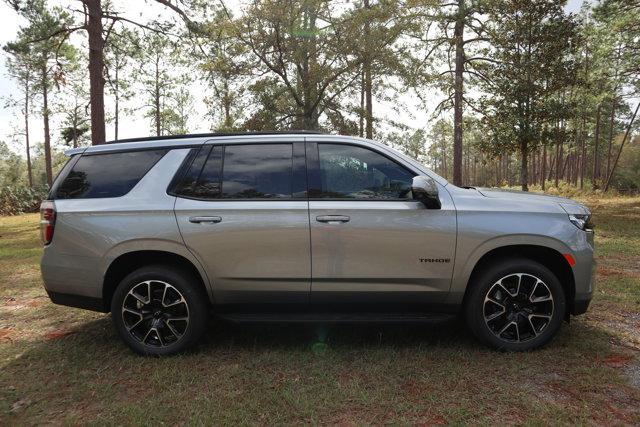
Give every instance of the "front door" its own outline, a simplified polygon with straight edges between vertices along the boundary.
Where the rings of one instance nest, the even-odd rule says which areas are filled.
[[[307,160],[309,168],[309,204],[312,250],[312,284],[311,301],[315,306],[339,310],[406,310],[410,308],[428,310],[443,300],[449,290],[452,274],[456,234],[456,222],[454,206],[447,199],[446,190],[440,187],[445,199],[442,209],[426,209],[422,203],[412,199],[411,192],[412,179],[417,173],[406,168],[387,156],[364,146],[326,143],[307,143]]]
[[[263,309],[274,309],[279,303],[293,309],[307,306],[311,279],[308,203],[306,196],[306,177],[303,142],[275,143],[205,145],[193,159],[192,164],[175,190],[177,197],[175,211],[178,224],[186,245],[204,266],[213,285],[216,305],[259,306]]]

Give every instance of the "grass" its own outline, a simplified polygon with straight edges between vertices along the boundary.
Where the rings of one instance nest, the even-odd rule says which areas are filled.
[[[38,265],[40,250],[36,214],[0,218],[0,424],[62,424],[288,424],[292,423],[335,424],[505,424],[640,424],[640,391],[637,387],[640,364],[640,198],[585,198],[593,210],[597,226],[598,288],[589,313],[572,319],[549,347],[525,354],[500,354],[481,347],[456,323],[433,327],[313,326],[236,326],[213,321],[203,343],[193,351],[176,357],[157,359],[136,357],[118,340],[108,315],[51,305],[41,285]]]

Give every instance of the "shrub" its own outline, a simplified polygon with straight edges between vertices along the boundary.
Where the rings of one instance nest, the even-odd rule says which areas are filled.
[[[46,186],[37,187],[32,189],[26,186],[14,187],[5,186],[5,187],[0,188],[0,215],[14,215],[31,212],[37,212],[41,201],[46,198],[48,190]]]

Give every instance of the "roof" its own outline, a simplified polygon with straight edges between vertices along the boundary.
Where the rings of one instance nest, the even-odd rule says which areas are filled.
[[[318,134],[322,134],[322,132],[306,130],[295,130],[291,131],[256,131],[234,132],[224,132],[206,133],[188,134],[172,135],[154,136],[130,138],[111,141],[107,141],[106,144],[134,142],[152,141],[182,139],[205,138],[232,136],[243,136],[266,135],[284,135],[309,134],[313,135]]]
[[[248,143],[274,143],[273,135],[279,135],[278,140],[283,143],[290,142],[322,142],[355,144],[376,148],[396,158],[410,164],[418,170],[430,176],[443,185],[447,184],[446,180],[426,168],[418,162],[390,147],[375,141],[354,136],[334,135],[310,131],[288,131],[286,132],[255,132],[221,133],[189,134],[183,135],[152,137],[136,138],[114,141],[104,144],[68,150],[64,153],[68,156],[84,153],[89,154],[121,152],[137,150],[183,148],[199,147],[206,142],[213,140],[217,143],[229,144]]]
[[[324,134],[320,132],[304,130],[297,130],[295,131],[246,132],[226,132],[171,135],[142,137],[122,139],[114,141],[108,141],[104,144],[76,148],[64,151],[66,155],[69,156],[86,152],[90,153],[124,151],[144,149],[184,147],[196,146],[212,139],[246,140],[250,139],[255,142],[268,140],[267,136],[280,135],[283,139],[298,138],[311,135],[321,136],[320,135],[331,136],[328,134]]]

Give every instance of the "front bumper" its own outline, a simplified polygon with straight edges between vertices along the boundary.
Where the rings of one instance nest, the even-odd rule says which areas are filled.
[[[574,270],[574,276],[576,279],[575,293],[571,307],[571,315],[577,315],[584,314],[587,310],[590,304],[596,284],[596,271],[597,265],[593,257],[594,239],[594,232],[591,230],[586,232],[588,246],[591,250],[587,255],[580,258],[581,265],[585,265],[580,272]],[[586,266],[588,266],[588,271],[584,271]]]
[[[573,305],[571,312],[572,315],[580,315],[586,313],[590,304],[591,300],[591,298],[586,299],[574,300]]]

